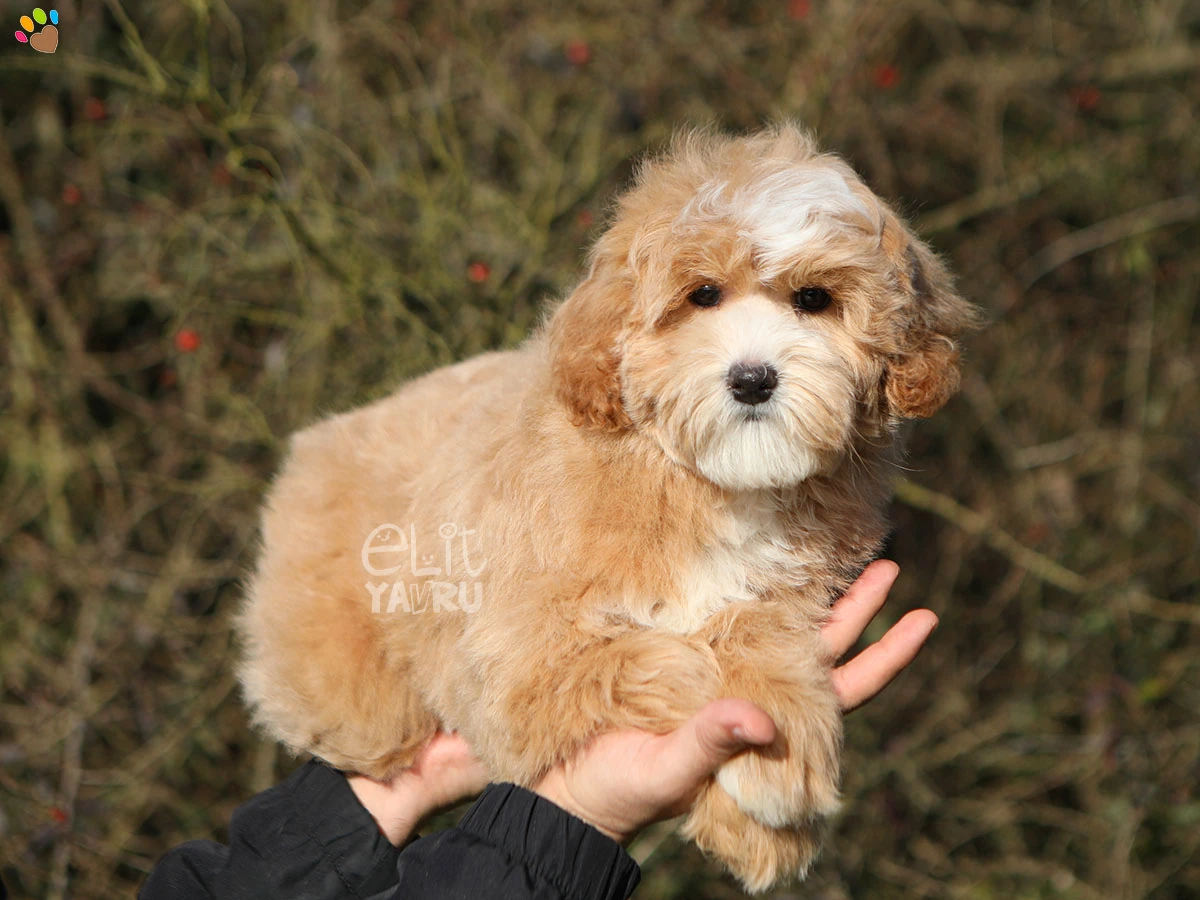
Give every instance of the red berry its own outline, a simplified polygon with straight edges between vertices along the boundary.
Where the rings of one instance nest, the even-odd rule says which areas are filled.
[[[73,184],[69,183],[64,186],[62,193],[62,199],[65,204],[69,206],[74,206],[79,204],[82,199],[82,194],[79,188]]]
[[[1071,98],[1079,110],[1086,113],[1093,112],[1099,105],[1101,98],[1101,94],[1098,88],[1093,85],[1084,86],[1073,88],[1070,92]]]
[[[107,114],[105,102],[98,98],[90,97],[86,99],[84,106],[84,114],[86,118],[92,121],[101,121],[105,119]]]
[[[49,813],[50,817],[58,824],[63,824],[67,822],[69,818],[68,813],[59,807],[55,806],[50,808]]]
[[[790,0],[789,5],[789,16],[794,20],[799,21],[807,18],[811,11],[811,0]]]
[[[565,47],[565,54],[568,61],[575,66],[584,66],[590,59],[590,47],[585,41],[576,39],[568,42]]]
[[[467,276],[469,280],[475,283],[481,283],[487,280],[490,275],[490,268],[486,263],[480,262],[474,262],[468,266],[467,272]]]
[[[1045,521],[1035,523],[1027,528],[1022,536],[1024,542],[1028,544],[1038,544],[1045,540],[1050,534],[1050,527]]]
[[[185,328],[178,331],[175,336],[174,341],[176,349],[183,353],[191,353],[197,350],[201,344],[201,338],[198,332],[193,329]]]
[[[888,90],[893,88],[898,84],[900,76],[899,70],[895,66],[888,64],[881,64],[874,69],[873,76],[873,80],[877,87],[881,89]]]

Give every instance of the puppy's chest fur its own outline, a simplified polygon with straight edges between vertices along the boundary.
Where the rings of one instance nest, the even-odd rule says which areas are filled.
[[[807,547],[780,509],[745,502],[716,515],[712,536],[696,548],[690,559],[671,560],[667,563],[671,571],[670,585],[648,606],[634,615],[640,624],[683,634],[691,633],[701,628],[710,617],[731,604],[760,601],[768,595],[797,595],[809,583],[823,556],[815,547]]]

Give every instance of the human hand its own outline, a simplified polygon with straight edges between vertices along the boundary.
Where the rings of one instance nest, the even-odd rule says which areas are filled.
[[[858,708],[876,696],[913,661],[938,624],[937,615],[927,608],[909,611],[878,640],[849,661],[832,669],[832,680],[843,711],[848,712]],[[855,644],[887,600],[888,594],[900,572],[899,566],[891,560],[876,560],[868,566],[846,593],[833,606],[831,616],[821,632],[821,638],[834,661],[840,660]]]
[[[370,812],[382,832],[394,846],[400,846],[405,842],[421,820],[436,811],[482,791],[488,781],[486,770],[472,753],[465,740],[456,733],[439,731],[420,753],[412,766],[401,772],[389,782],[380,782],[358,774],[347,774],[349,785],[362,805]]]
[[[764,712],[744,700],[726,699],[709,704],[681,728],[665,736],[630,730],[601,736],[570,763],[552,770],[534,790],[623,844],[646,825],[684,812],[705,780],[725,761],[750,746],[769,744],[775,737],[774,724]],[[438,732],[410,767],[385,784],[360,775],[348,775],[349,785],[392,844],[400,846],[426,815],[481,791],[488,781],[486,772],[458,734]],[[835,689],[845,711],[853,710],[875,696],[911,662],[938,622],[929,610],[915,610],[906,615],[876,643],[831,673]],[[890,561],[875,561],[833,608],[832,616],[822,632],[822,639],[834,660],[849,651],[883,604],[900,569]]]
[[[572,760],[551,770],[534,789],[540,794],[624,845],[646,825],[684,813],[708,778],[725,762],[748,747],[767,745],[775,739],[775,725],[765,712],[745,700],[723,699],[708,704],[676,731],[662,735],[630,730],[599,736]],[[913,660],[937,624],[937,616],[929,610],[914,610],[903,617],[880,640],[832,672],[833,685],[844,711],[854,710],[875,696]],[[900,569],[891,561],[875,561],[836,604],[820,636],[832,659],[838,660],[853,646],[885,601]]]

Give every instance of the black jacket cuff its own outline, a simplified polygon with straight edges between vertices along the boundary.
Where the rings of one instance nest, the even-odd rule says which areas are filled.
[[[324,896],[372,897],[386,890],[395,883],[395,868],[399,852],[380,831],[376,822],[354,794],[344,774],[315,760],[307,763],[265,797],[275,792],[274,803],[287,806],[274,816],[268,809],[257,812],[252,823],[240,829],[236,813],[231,832],[241,832],[241,840],[251,844],[265,841],[264,858],[277,854],[281,845],[317,845],[322,861],[312,858],[310,871],[294,874],[303,883],[311,879],[331,882]],[[291,841],[279,831],[292,833]]]
[[[500,848],[534,874],[553,885],[564,897],[581,900],[609,900],[629,897],[640,879],[639,867],[620,845],[591,826],[547,800],[514,784],[495,784],[488,787],[459,823],[458,829]]]

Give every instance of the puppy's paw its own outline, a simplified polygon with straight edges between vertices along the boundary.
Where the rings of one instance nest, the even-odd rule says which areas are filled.
[[[677,728],[719,692],[719,667],[711,646],[703,642],[647,629],[624,633],[603,643],[580,647],[544,666],[531,666],[521,679],[509,684],[496,684],[494,696],[485,695],[481,706],[487,710],[487,728],[477,728],[478,733],[494,736],[477,742],[476,751],[481,752],[493,775],[527,786],[535,782],[548,768],[571,757],[598,733],[629,728],[663,733]],[[512,728],[512,722],[523,722],[522,728]]]
[[[622,636],[611,644],[612,651],[618,653],[619,670],[609,702],[619,711],[620,726],[658,731],[678,727],[707,702],[719,694],[719,666],[711,646],[672,634],[641,632]]]
[[[779,828],[805,823],[834,814],[839,809],[842,737],[842,719],[835,699],[831,695],[827,702],[816,702],[776,713],[775,719],[780,734],[772,745],[743,752],[718,769],[717,781],[744,813],[763,825]]]
[[[840,807],[839,773],[836,759],[830,760],[819,754],[806,761],[771,756],[769,752],[748,751],[724,764],[717,772],[717,782],[730,796],[741,811],[763,825],[778,829],[833,815]]]
[[[750,893],[758,893],[791,880],[804,878],[820,851],[823,828],[819,822],[774,829],[748,817],[735,803],[730,794],[715,783],[710,783],[698,799],[683,828],[683,833],[705,852],[721,862]]]

